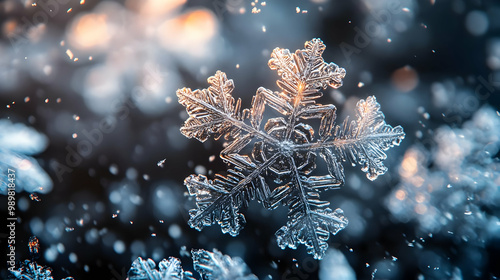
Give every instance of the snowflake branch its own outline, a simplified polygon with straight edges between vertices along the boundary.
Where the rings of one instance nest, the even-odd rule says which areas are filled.
[[[313,254],[314,258],[321,259],[325,253],[328,246],[327,241],[330,234],[334,235],[346,226],[348,222],[344,216],[342,210],[338,209],[334,212],[329,208],[324,208],[331,203],[319,200],[319,193],[308,186],[308,182],[303,181],[293,158],[291,156],[289,159],[293,168],[293,178],[294,182],[293,187],[286,185],[289,188],[293,188],[293,190],[288,190],[289,198],[286,203],[289,208],[288,220],[287,225],[279,229],[276,233],[278,244],[283,250],[285,247],[296,248],[298,243],[306,245],[309,254]],[[297,195],[291,195],[292,193]]]
[[[234,236],[238,235],[241,225],[236,220],[238,219],[237,214],[240,218],[244,219],[243,215],[235,212],[234,210],[239,209],[242,203],[247,204],[248,202],[242,198],[235,200],[238,196],[243,196],[243,189],[267,169],[280,155],[276,154],[264,162],[238,182],[233,179],[231,183],[236,183],[230,190],[226,190],[218,186],[212,181],[207,181],[205,176],[201,177],[204,181],[200,183],[200,177],[191,176],[185,179],[185,183],[191,195],[197,196],[197,203],[198,209],[190,211],[190,216],[189,225],[194,228],[200,230],[205,226],[218,222],[223,226],[222,221],[224,214],[232,213],[231,217],[226,217],[231,219],[232,227],[223,229],[224,234],[228,232]],[[216,192],[213,196],[209,194],[208,190],[212,190]],[[229,181],[230,177],[226,178],[219,175],[219,177]],[[222,183],[223,186],[229,187],[231,185]],[[262,197],[263,202],[267,200],[267,197]],[[213,201],[214,196],[216,197]]]
[[[195,138],[202,142],[206,141],[211,134],[215,135],[215,140],[219,139],[222,135],[227,134],[236,137],[241,129],[246,132],[261,139],[265,139],[271,142],[276,142],[276,140],[256,128],[245,123],[240,112],[241,100],[235,102],[231,94],[234,87],[232,80],[228,80],[224,72],[217,71],[216,75],[207,79],[210,85],[209,89],[197,90],[193,91],[188,88],[184,88],[177,91],[177,95],[181,104],[186,107],[189,117],[180,131],[188,138]]]

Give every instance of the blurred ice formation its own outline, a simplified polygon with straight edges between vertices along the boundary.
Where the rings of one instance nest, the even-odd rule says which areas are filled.
[[[459,240],[480,244],[487,242],[490,237],[498,236],[500,229],[499,210],[497,206],[500,202],[500,162],[496,156],[500,148],[500,116],[491,107],[485,106],[478,110],[469,121],[465,122],[461,128],[452,128],[448,126],[441,126],[434,134],[435,147],[430,151],[418,145],[412,146],[406,153],[399,169],[401,182],[397,188],[388,198],[388,208],[397,219],[403,222],[414,220],[418,222],[421,232],[426,233],[439,232],[452,235]]]
[[[329,248],[324,259],[320,264],[319,279],[324,280],[352,280],[356,279],[356,275],[354,271],[346,259],[342,252],[336,249]]]
[[[201,249],[191,251],[194,269],[201,275],[201,279],[214,280],[255,280],[259,278],[252,274],[246,264],[241,258],[237,257],[232,258],[228,255],[224,255],[215,248],[212,252]],[[184,271],[181,265],[181,260],[170,256],[168,260],[164,259],[158,264],[158,269],[156,269],[156,263],[151,259],[145,260],[139,257],[133,262],[128,274],[128,279],[133,280],[164,280],[175,279],[194,280],[193,274],[189,271]]]
[[[1,174],[6,174],[9,168],[14,169],[16,174],[15,178],[16,192],[24,191],[29,192],[34,192],[47,193],[52,190],[53,184],[50,178],[47,174],[34,158],[29,156],[40,153],[45,150],[48,144],[48,140],[46,136],[40,133],[35,130],[20,123],[14,124],[8,120],[2,119],[0,122],[0,170]],[[0,193],[7,194],[8,180],[2,180],[0,186]]]

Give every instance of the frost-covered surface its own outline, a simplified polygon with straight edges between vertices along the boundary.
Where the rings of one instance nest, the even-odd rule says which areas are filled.
[[[235,100],[231,95],[234,88],[233,82],[221,70],[208,79],[209,88],[200,90],[185,88],[178,90],[179,103],[186,107],[189,117],[180,131],[187,137],[195,138],[202,142],[213,136],[216,140],[222,137],[227,141],[227,146],[219,155],[229,166],[226,177],[217,173],[213,181],[202,175],[192,175],[184,180],[189,193],[196,198],[197,208],[190,211],[190,226],[199,230],[217,222],[224,232],[237,236],[246,220],[238,209],[247,206],[250,200],[256,199],[268,209],[274,209],[281,203],[289,207],[288,222],[276,232],[278,246],[295,248],[300,244],[306,245],[308,253],[313,254],[314,258],[321,259],[328,247],[327,240],[346,226],[348,222],[341,209],[328,209],[329,202],[319,200],[320,191],[339,188],[344,182],[343,162],[358,163],[371,181],[387,171],[382,161],[387,158],[384,151],[400,143],[405,135],[401,126],[393,127],[385,123],[384,116],[374,96],[358,102],[356,108],[356,119],[350,122],[348,118],[340,125],[335,125],[336,107],[330,104],[324,105],[315,102],[323,95],[320,90],[328,87],[339,88],[345,75],[345,70],[333,63],[325,63],[321,55],[326,47],[320,39],[314,39],[305,43],[305,48],[292,53],[287,49],[275,48],[267,65],[281,77],[277,83],[282,92],[276,92],[260,87],[253,99],[251,109],[241,110],[241,100]],[[319,154],[328,169],[328,175],[311,176],[316,167],[316,158]],[[283,116],[268,119],[262,131],[261,123],[267,105]],[[320,125],[316,132],[306,121],[319,118]],[[244,149],[252,151],[245,154]],[[274,187],[270,179],[274,179]]]
[[[3,118],[0,122],[0,174],[6,174],[9,168],[15,169],[16,175],[16,179],[15,183],[17,192],[21,191],[47,193],[52,190],[53,184],[50,178],[34,158],[30,156],[40,153],[45,150],[48,144],[48,140],[46,136],[23,124],[19,123],[14,123]],[[0,180],[0,193],[7,194],[8,180]]]
[[[202,279],[211,280],[257,280],[258,278],[252,274],[245,263],[241,258],[237,257],[232,258],[223,254],[216,249],[212,252],[201,249],[191,251],[195,270],[201,275]],[[181,279],[194,280],[193,274],[188,271],[184,271],[182,267],[179,259],[170,256],[168,260],[164,259],[158,264],[158,269],[156,269],[156,263],[151,259],[144,260],[140,257],[133,262],[128,274],[128,280],[166,280]]]
[[[465,122],[461,128],[452,128],[448,126],[443,126],[436,130],[434,137],[435,147],[430,151],[418,145],[412,146],[406,153],[400,167],[401,183],[388,199],[388,206],[393,215],[398,219],[405,222],[414,219],[418,221],[421,232],[438,232],[454,235],[457,239],[467,242],[482,244],[490,238],[500,235],[500,224],[498,208],[500,201],[500,162],[495,156],[500,148],[500,116],[490,107],[486,106],[478,110],[469,121]]]
[[[355,272],[349,264],[344,255],[341,251],[336,249],[332,248],[328,249],[324,258],[320,263],[319,280],[355,280],[356,276]]]

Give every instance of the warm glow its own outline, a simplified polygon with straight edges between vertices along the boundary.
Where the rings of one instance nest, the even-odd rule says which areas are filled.
[[[414,174],[416,173],[418,169],[417,165],[417,161],[415,157],[411,156],[406,156],[403,161],[402,163],[402,167],[404,171],[404,172]]]
[[[415,152],[410,150],[410,151],[406,152],[403,160],[401,164],[400,175],[405,178],[409,178],[414,176],[418,171],[418,166],[417,155],[419,155]]]
[[[408,179],[408,180],[411,184],[417,188],[419,188],[424,184],[425,180],[423,177],[419,176],[415,176]]]
[[[298,107],[298,104],[299,106],[301,99],[302,101],[302,97],[305,87],[305,83],[303,82],[299,82],[299,84],[297,86],[297,96],[295,98],[294,103],[294,107]]]
[[[22,170],[27,170],[31,168],[32,167],[32,163],[28,160],[26,159],[21,160],[18,164],[18,168]]]
[[[415,212],[418,214],[422,215],[426,213],[427,211],[427,206],[426,206],[423,204],[417,204],[415,207]]]
[[[128,0],[126,5],[129,9],[134,10],[145,16],[161,16],[170,14],[173,11],[186,3],[186,0],[143,0],[145,1]]]
[[[15,20],[9,20],[5,22],[2,27],[2,33],[5,34],[10,37],[16,35],[15,31],[16,33],[17,24]]]
[[[107,20],[107,16],[103,14],[95,14],[93,13],[84,15],[74,21],[70,29],[68,36],[70,43],[78,48],[82,48],[84,49],[105,47],[108,43],[111,37],[111,33],[109,29],[109,25]]]
[[[161,25],[158,30],[158,36],[161,43],[165,48],[173,50],[187,52],[195,55],[199,54],[201,55],[206,48],[206,44],[214,37],[217,31],[217,21],[215,16],[211,11],[203,9],[188,12],[173,19],[168,20]]]
[[[415,201],[419,203],[423,203],[426,199],[424,194],[420,193],[418,193],[415,198]]]
[[[412,68],[409,66],[405,66],[403,67],[398,69],[393,72],[392,77],[392,82],[395,87],[400,91],[404,92],[408,92],[416,88],[418,84],[419,80],[417,72]]]
[[[395,195],[397,199],[402,201],[403,200],[406,198],[406,192],[403,190],[398,190],[395,194]]]

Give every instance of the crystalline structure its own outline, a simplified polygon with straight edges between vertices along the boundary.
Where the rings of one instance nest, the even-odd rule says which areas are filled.
[[[201,249],[191,251],[195,270],[202,276],[202,279],[211,280],[256,280],[258,278],[250,272],[244,261],[238,257],[232,258],[219,252],[216,249],[212,252]],[[144,260],[140,257],[133,262],[128,274],[128,280],[168,280],[179,279],[194,280],[193,274],[182,269],[180,260],[170,256],[168,260],[164,259],[159,263],[158,271],[154,261],[150,259]]]
[[[199,250],[192,250],[192,256],[195,270],[203,276],[203,279],[212,280],[259,280],[256,276],[251,273],[247,265],[241,258],[237,257],[232,258],[227,255],[224,255],[216,249],[212,252],[201,249]]]
[[[333,210],[327,207],[330,203],[319,199],[320,191],[339,188],[344,182],[343,162],[358,163],[371,181],[388,170],[382,163],[386,156],[384,151],[400,143],[405,135],[401,126],[392,127],[386,123],[374,96],[357,102],[356,120],[351,121],[347,119],[340,125],[335,125],[336,106],[319,104],[315,101],[322,96],[320,89],[340,87],[346,71],[333,63],[325,63],[322,57],[325,46],[320,39],[314,39],[305,43],[305,48],[292,53],[287,49],[274,48],[268,64],[271,69],[277,71],[280,79],[276,82],[281,91],[273,91],[260,87],[253,99],[251,108],[241,110],[241,99],[235,100],[231,95],[234,88],[233,82],[221,70],[208,79],[209,87],[201,90],[181,89],[177,91],[179,103],[186,107],[189,116],[180,131],[188,138],[195,138],[202,142],[213,136],[215,140],[224,137],[228,145],[219,155],[229,166],[226,176],[217,173],[212,181],[202,175],[190,175],[185,181],[189,194],[196,197],[197,208],[190,211],[189,225],[198,230],[218,222],[224,232],[236,237],[246,221],[239,208],[247,206],[250,200],[256,199],[268,209],[274,209],[281,203],[289,207],[287,224],[275,232],[280,248],[295,248],[300,244],[305,244],[309,253],[319,260],[327,250],[329,234],[335,234],[346,226],[348,222],[341,209]],[[313,176],[318,153],[328,168],[328,175]],[[268,119],[262,130],[261,126],[266,105],[283,116]],[[317,132],[306,122],[315,120],[320,124]]]
[[[25,262],[21,262],[21,266],[18,270],[10,272],[18,279],[32,279],[49,280],[53,280],[52,274],[51,276],[52,271],[50,268],[38,265],[36,262],[32,262],[28,260],[23,261]]]
[[[48,140],[46,136],[20,123],[14,124],[7,120],[2,119],[0,122],[0,170],[1,174],[7,174],[9,168],[14,169],[16,173],[15,182],[17,192],[24,190],[28,192],[36,192],[47,193],[51,191],[53,184],[50,178],[34,158],[29,156],[42,152],[48,146]],[[7,195],[8,181],[3,179],[0,183],[0,193]]]
[[[498,208],[500,201],[500,162],[495,156],[500,149],[500,118],[491,107],[483,107],[475,113],[472,119],[464,123],[461,128],[452,128],[448,126],[442,126],[435,132],[434,139],[435,146],[431,152],[415,144],[406,153],[400,167],[401,183],[388,199],[388,206],[393,215],[401,221],[405,222],[414,219],[418,222],[423,232],[441,232],[445,234],[452,234],[461,241],[483,243],[491,236],[497,236],[500,232],[500,224]]]
[[[34,259],[38,257],[40,245],[38,239],[34,237],[30,237],[28,245],[30,250],[30,255],[32,256],[32,260],[26,260],[20,263],[22,265],[16,270],[9,270],[16,279],[31,280],[53,280],[52,274],[52,270],[50,267],[44,266],[39,265]],[[73,280],[73,277],[67,277],[61,280]]]
[[[170,256],[168,260],[164,259],[158,264],[158,269],[157,271],[155,262],[151,259],[144,260],[140,257],[134,261],[128,273],[128,280],[160,280],[189,279],[193,279],[191,272],[184,272],[181,266],[181,263],[179,259]]]

